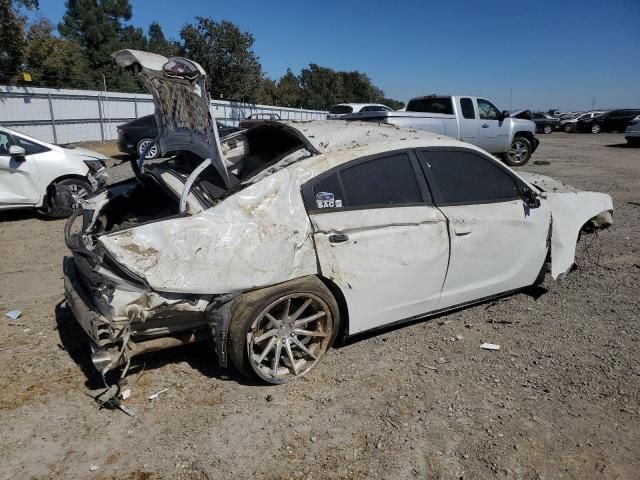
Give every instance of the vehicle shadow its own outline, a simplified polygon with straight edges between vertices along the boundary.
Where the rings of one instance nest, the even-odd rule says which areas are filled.
[[[46,221],[56,221],[61,219],[48,217],[44,215],[39,214],[36,210],[31,208],[25,209],[19,209],[7,211],[0,212],[0,223],[8,222],[21,221],[35,219]]]
[[[264,384],[246,377],[233,368],[224,368],[219,365],[218,360],[211,342],[201,342],[193,344],[145,354],[133,359],[124,382],[136,377],[143,370],[148,371],[158,369],[171,364],[187,363],[190,367],[206,377],[235,382],[245,385],[253,385],[260,386]],[[64,349],[78,366],[86,378],[85,385],[89,390],[95,390],[106,387],[102,377],[92,364],[89,339],[75,319],[70,309],[66,306],[66,302],[62,301],[55,307],[55,316],[60,342],[60,348]],[[105,380],[108,386],[119,383],[122,370],[117,369],[107,373]]]
[[[640,146],[640,145],[632,145],[628,143],[620,143],[616,144],[613,144],[605,145],[606,147],[613,148],[630,148],[628,149],[639,148]]]

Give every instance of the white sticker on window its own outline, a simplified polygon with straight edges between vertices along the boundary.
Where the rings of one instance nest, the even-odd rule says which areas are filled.
[[[315,195],[317,207],[321,209],[328,208],[342,208],[342,200],[338,199],[336,200],[333,193],[327,192],[319,192]]]

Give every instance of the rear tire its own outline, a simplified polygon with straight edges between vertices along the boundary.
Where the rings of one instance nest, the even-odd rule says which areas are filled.
[[[136,149],[137,153],[137,158],[139,158],[147,147],[153,142],[153,139],[148,138],[144,138],[138,142]],[[150,149],[145,157],[145,160],[151,160],[157,158],[159,155],[159,147],[156,142]]]
[[[601,131],[602,130],[600,125],[596,123],[591,126],[590,130],[592,134],[599,134]]]
[[[509,151],[503,155],[503,161],[510,166],[521,166],[526,164],[529,160],[532,154],[533,149],[531,143],[527,138],[520,136],[516,136],[513,140]]]
[[[546,134],[551,134],[553,131],[553,127],[550,125],[545,125],[543,129],[543,132]]]
[[[563,129],[565,133],[572,133],[574,130],[574,126],[571,124],[565,124]]]
[[[240,372],[250,377],[256,377],[267,383],[279,384],[302,377],[315,368],[324,354],[334,341],[340,326],[340,316],[337,302],[327,287],[317,277],[311,276],[290,281],[270,287],[246,293],[237,299],[232,309],[228,341],[228,352],[232,363]]]

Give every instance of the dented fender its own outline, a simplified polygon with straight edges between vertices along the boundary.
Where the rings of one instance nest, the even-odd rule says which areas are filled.
[[[552,221],[551,250],[551,272],[554,279],[558,280],[568,273],[575,261],[575,252],[579,234],[583,226],[593,218],[598,227],[606,227],[612,223],[611,214],[613,210],[613,202],[611,196],[607,194],[595,192],[574,191],[561,193],[543,192],[541,195],[549,205],[551,209]]]

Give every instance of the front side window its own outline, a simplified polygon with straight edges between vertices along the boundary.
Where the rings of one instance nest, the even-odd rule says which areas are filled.
[[[460,101],[461,109],[464,119],[475,119],[475,110],[472,99],[468,98],[461,98]]]
[[[426,174],[436,202],[439,206],[490,203],[515,199],[521,196],[519,184],[513,176],[494,162],[473,151],[461,150],[426,150],[419,152],[421,165]]]
[[[0,155],[7,156],[9,155],[9,149],[12,144],[13,144],[11,139],[7,133],[0,131]]]
[[[423,203],[423,199],[413,167],[408,152],[394,154],[365,160],[358,160],[342,167],[328,175],[323,175],[317,179],[307,183],[303,189],[307,210],[329,210],[344,208],[371,208]]]
[[[15,144],[20,146],[24,148],[26,155],[31,155],[45,152],[50,150],[46,147],[16,135],[14,136]]]
[[[490,102],[486,100],[482,99],[477,99],[479,114],[480,119],[491,120],[498,120],[500,115],[499,110]]]
[[[336,105],[329,108],[329,113],[332,114],[345,114],[352,113],[354,109],[350,106],[346,105]]]

